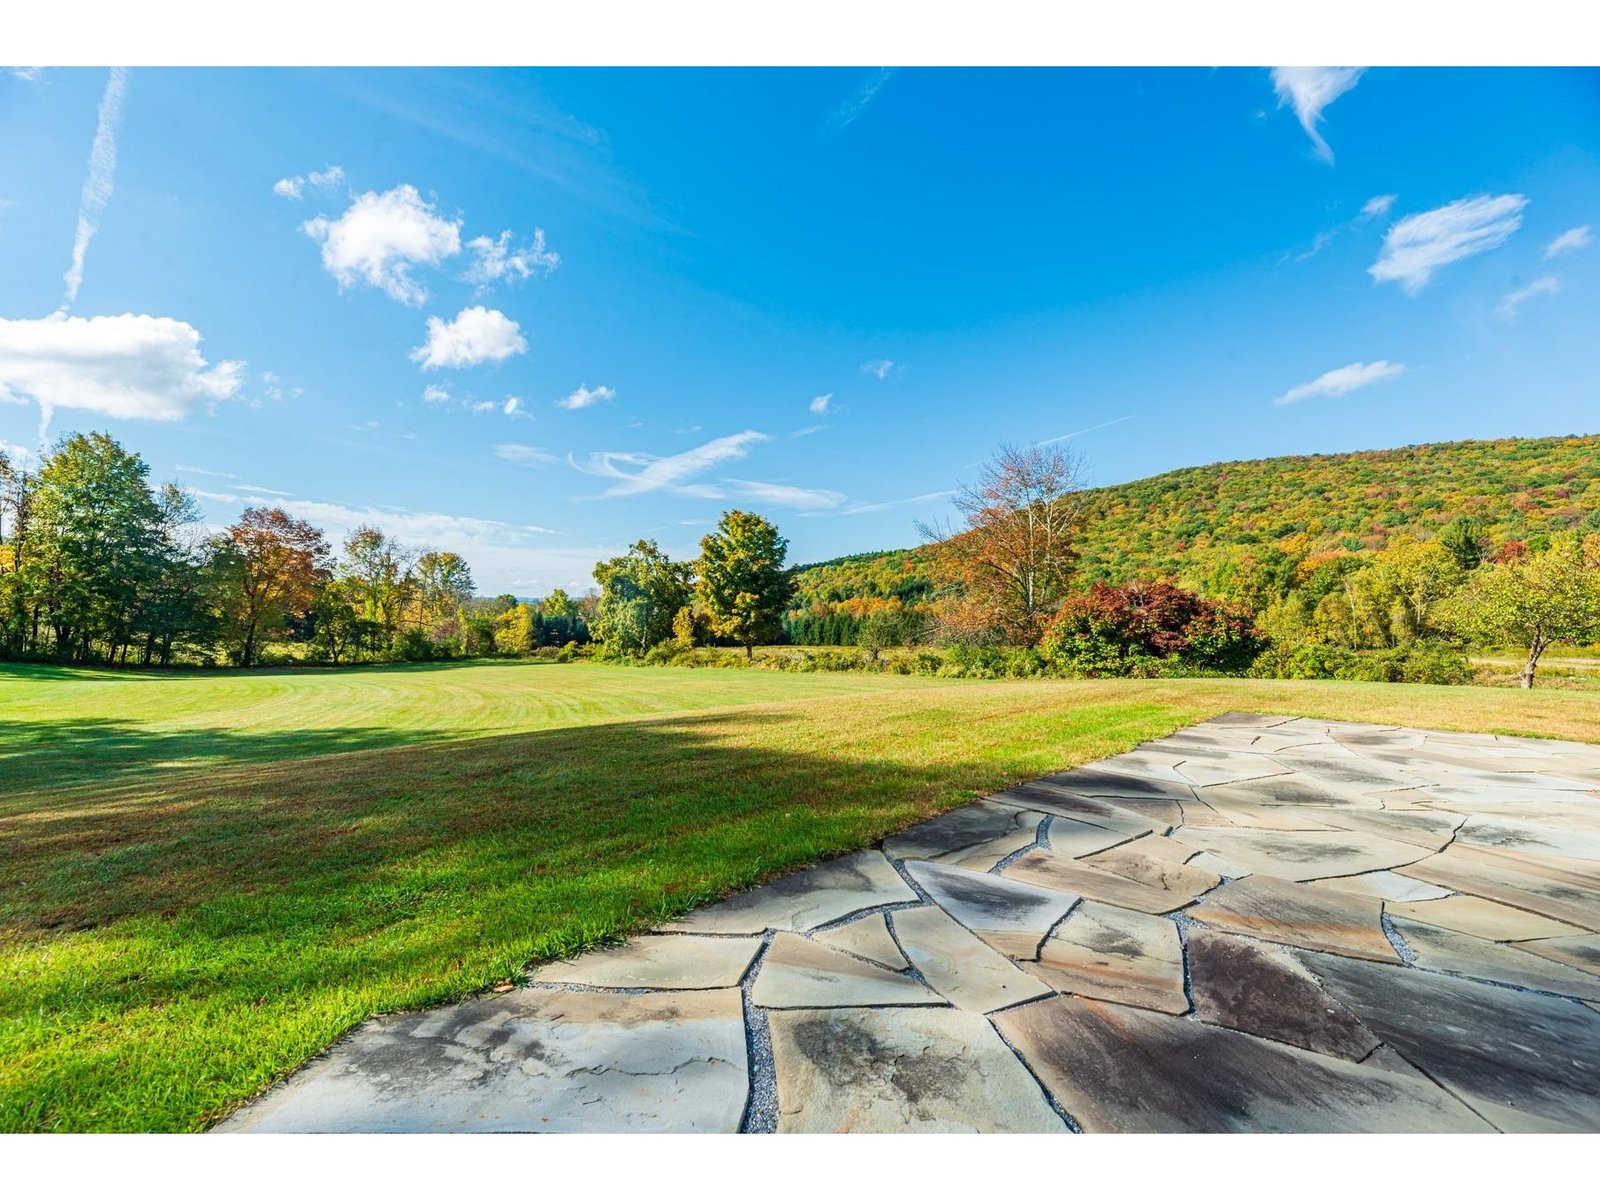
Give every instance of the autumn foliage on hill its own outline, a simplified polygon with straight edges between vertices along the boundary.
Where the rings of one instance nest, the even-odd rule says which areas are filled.
[[[1552,536],[1570,528],[1600,533],[1600,438],[1595,436],[1440,443],[1357,453],[1288,457],[1188,468],[1120,485],[1084,491],[1078,582],[1172,579],[1210,594],[1224,594],[1250,607],[1256,598],[1241,592],[1273,584],[1260,578],[1277,571],[1308,576],[1338,560],[1369,556],[1399,538],[1431,540],[1462,517],[1472,522],[1492,558],[1511,558],[1547,547]],[[821,618],[854,601],[895,598],[910,606],[930,606],[939,592],[929,548],[841,558],[799,570],[794,614]]]

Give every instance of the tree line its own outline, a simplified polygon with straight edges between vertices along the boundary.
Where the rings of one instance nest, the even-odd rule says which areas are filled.
[[[64,436],[31,472],[0,456],[0,656],[84,664],[169,665],[179,661],[254,666],[273,643],[298,642],[312,656],[332,663],[391,658],[422,659],[467,653],[495,641],[494,613],[483,613],[466,559],[450,550],[408,548],[372,525],[356,528],[335,553],[322,530],[278,507],[247,507],[236,522],[220,532],[206,527],[191,496],[172,482],[152,487],[147,463],[103,432]]]

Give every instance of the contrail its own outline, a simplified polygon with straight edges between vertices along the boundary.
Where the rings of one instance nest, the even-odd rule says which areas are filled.
[[[120,121],[128,72],[127,68],[113,67],[99,107],[98,123],[89,158],[88,174],[83,187],[71,266],[63,278],[67,286],[63,309],[75,302],[81,285],[87,248],[98,227],[98,220],[112,194],[117,152],[116,143],[116,127]]]
[[[1102,429],[1133,419],[1136,414],[1129,414],[1109,421],[1036,443],[1039,446],[1048,445],[1074,438],[1087,433]]]

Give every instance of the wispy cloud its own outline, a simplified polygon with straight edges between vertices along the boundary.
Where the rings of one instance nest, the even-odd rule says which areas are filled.
[[[938,501],[956,494],[956,488],[938,491],[894,500],[855,505],[839,510],[838,515],[854,515],[870,513],[917,504]]]
[[[1535,280],[1522,288],[1516,289],[1504,295],[1497,309],[1497,313],[1504,321],[1514,321],[1522,304],[1528,300],[1538,296],[1556,294],[1561,291],[1560,279],[1552,274]]]
[[[331,165],[322,171],[282,178],[275,182],[272,189],[273,193],[282,198],[298,201],[304,198],[306,187],[310,188],[314,191],[334,191],[342,185],[345,177],[343,169],[336,165]]]
[[[1278,261],[1278,265],[1304,262],[1316,256],[1340,235],[1387,214],[1398,197],[1391,193],[1372,197],[1364,203],[1359,213],[1354,219],[1347,220],[1317,234],[1310,245],[1302,251],[1285,253]]]
[[[546,236],[543,228],[536,228],[532,240],[521,247],[511,245],[512,234],[510,230],[503,231],[496,240],[484,236],[474,237],[466,243],[466,248],[476,259],[466,272],[465,279],[483,289],[502,282],[510,283],[524,281],[536,275],[547,276],[560,265],[560,255],[546,248]]]
[[[835,508],[847,499],[846,494],[826,489],[813,489],[777,483],[732,479],[723,481],[731,486],[739,496],[770,504],[801,509],[817,510]]]
[[[676,455],[662,457],[636,452],[595,452],[584,463],[569,455],[568,462],[577,470],[617,481],[600,494],[604,499],[642,494],[662,490],[709,499],[722,499],[725,493],[719,488],[687,482],[720,462],[745,458],[751,446],[771,440],[769,435],[751,429],[722,437]]]
[[[602,385],[590,390],[586,385],[581,385],[565,397],[554,401],[558,407],[570,410],[580,410],[602,402],[615,401],[616,393],[612,388]]]
[[[1118,418],[1041,441],[1035,444],[1040,446],[1054,444],[1072,439],[1088,433],[1113,426],[1134,419],[1136,414],[1129,414]]]
[[[1388,229],[1379,258],[1367,271],[1377,282],[1398,281],[1407,295],[1416,295],[1441,267],[1500,246],[1522,225],[1522,213],[1529,200],[1518,193],[1492,196],[1484,195],[1458,200],[1436,209],[1406,217]]]
[[[527,343],[520,330],[520,325],[502,312],[479,305],[464,309],[450,322],[438,317],[428,317],[426,343],[412,350],[410,357],[425,369],[470,367],[487,362],[498,362],[527,351]]]
[[[819,415],[826,414],[829,410],[833,394],[827,393],[813,398],[809,403],[809,410],[812,414]]]
[[[1583,225],[1565,231],[1546,246],[1542,257],[1547,260],[1588,246],[1593,242],[1590,226]]]
[[[1330,164],[1334,161],[1333,152],[1318,129],[1324,110],[1338,98],[1353,88],[1366,68],[1336,67],[1275,67],[1271,74],[1280,107],[1287,104],[1292,106],[1303,128],[1312,141],[1317,157]]]
[[[1399,197],[1394,194],[1385,194],[1372,197],[1363,205],[1361,212],[1362,217],[1370,219],[1386,215]]]
[[[896,365],[892,360],[884,359],[876,359],[861,363],[861,371],[866,374],[870,374],[881,380],[886,378]]]
[[[539,447],[517,443],[505,443],[494,446],[494,455],[501,460],[519,465],[532,465],[553,463],[559,461],[557,456]]]
[[[41,77],[43,68],[34,66],[17,66],[4,68],[7,73],[20,80],[29,82],[36,81]]]
[[[789,438],[799,438],[809,436],[828,428],[828,426],[821,424],[815,424],[797,429],[789,434]]]
[[[97,126],[88,162],[88,171],[82,190],[71,264],[64,278],[66,288],[64,306],[75,303],[81,286],[87,249],[98,228],[98,221],[112,195],[117,156],[116,130],[121,119],[128,74],[127,68],[112,68],[100,103]]]
[[[832,113],[819,132],[825,137],[836,135],[855,121],[887,83],[894,73],[893,68],[880,68]]]
[[[1341,396],[1353,391],[1402,374],[1405,369],[1404,365],[1381,360],[1370,363],[1354,363],[1326,372],[1310,382],[1294,386],[1271,402],[1276,405],[1288,405],[1308,398]]]

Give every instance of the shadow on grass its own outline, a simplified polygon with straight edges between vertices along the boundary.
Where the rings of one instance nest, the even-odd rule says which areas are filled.
[[[170,782],[174,777],[244,764],[293,759],[441,741],[456,736],[449,731],[406,730],[389,727],[351,727],[304,730],[244,731],[221,728],[152,729],[137,723],[105,718],[78,718],[61,720],[0,722],[0,779],[5,780],[5,794],[75,788],[87,785],[116,785],[144,775],[151,784]],[[0,815],[13,806],[0,794]]]

